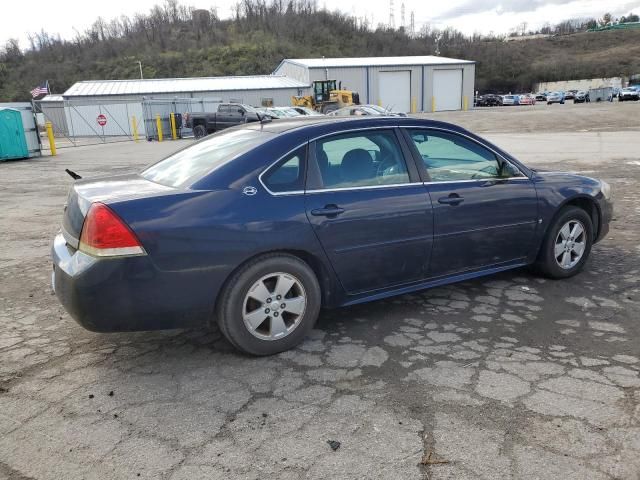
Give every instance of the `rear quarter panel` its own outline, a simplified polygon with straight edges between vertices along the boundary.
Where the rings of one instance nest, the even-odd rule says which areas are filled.
[[[317,258],[325,257],[306,217],[303,195],[275,197],[260,188],[256,194],[249,196],[236,189],[209,191],[191,191],[181,194],[117,203],[110,205],[131,227],[138,236],[155,267],[153,274],[160,278],[152,285],[160,285],[159,298],[171,305],[188,305],[195,311],[213,311],[218,294],[233,271],[244,262],[257,255],[273,251],[302,251]]]

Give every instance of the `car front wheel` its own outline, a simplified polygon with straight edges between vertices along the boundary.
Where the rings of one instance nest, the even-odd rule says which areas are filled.
[[[221,330],[228,340],[237,348],[246,353],[259,356],[275,354],[292,348],[301,342],[317,320],[321,304],[321,291],[316,277],[312,269],[304,262],[298,258],[287,254],[272,254],[257,258],[240,268],[231,278],[222,293],[217,306],[217,320]]]
[[[583,209],[571,206],[564,207],[546,233],[536,264],[537,269],[546,276],[557,279],[572,277],[581,271],[589,255],[593,241],[593,226],[591,218]]]

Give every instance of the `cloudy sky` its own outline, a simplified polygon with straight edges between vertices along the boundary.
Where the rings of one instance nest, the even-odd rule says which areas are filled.
[[[396,26],[401,25],[401,4],[405,3],[405,21],[408,26],[411,10],[415,15],[415,24],[418,31],[425,23],[440,28],[450,26],[469,34],[476,32],[485,33],[507,33],[522,22],[527,22],[529,28],[537,28],[548,22],[552,24],[571,18],[600,17],[606,10],[617,16],[633,12],[640,14],[640,0],[450,0],[446,1],[424,0],[394,0]],[[0,46],[10,38],[18,38],[23,48],[28,46],[27,34],[42,29],[50,33],[58,33],[64,38],[73,38],[75,30],[82,32],[99,16],[108,19],[124,14],[129,15],[139,12],[145,12],[161,0],[104,0],[88,2],[84,0],[44,1],[40,0],[24,1],[7,1],[0,16]],[[389,22],[389,0],[318,0],[318,4],[332,10],[339,9],[347,13],[366,18],[374,24]],[[182,0],[182,3],[200,8],[216,7],[221,17],[228,17],[236,0]]]

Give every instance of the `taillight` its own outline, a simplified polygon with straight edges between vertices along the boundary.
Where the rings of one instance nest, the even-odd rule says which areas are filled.
[[[116,213],[107,206],[101,203],[93,203],[89,209],[84,221],[80,238],[79,250],[94,256],[108,256],[141,255],[146,253],[137,237]]]

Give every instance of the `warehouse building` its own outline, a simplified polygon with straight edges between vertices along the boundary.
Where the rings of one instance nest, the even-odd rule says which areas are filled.
[[[475,62],[436,56],[402,56],[394,57],[284,59],[273,73],[277,75],[283,75],[308,85],[318,80],[337,80],[342,87],[359,93],[361,103],[377,104],[406,112],[457,110],[469,108],[473,103],[475,68]]]
[[[171,132],[171,114],[180,119],[186,113],[215,111],[221,102],[243,103],[255,106],[278,106],[291,105],[292,97],[311,94],[315,80],[336,80],[341,88],[357,92],[361,103],[377,104],[401,112],[456,110],[467,109],[473,104],[475,62],[434,56],[406,56],[401,57],[324,58],[310,59],[284,59],[272,75],[124,80],[91,80],[77,82],[61,95],[50,95],[35,104],[40,119],[52,122],[55,135],[68,137],[73,143],[77,137],[100,137],[104,140],[116,137],[136,137],[159,138],[158,131]],[[179,133],[190,135],[188,128]]]
[[[62,95],[67,100],[81,99],[94,101],[113,100],[139,101],[145,98],[159,99],[188,98],[202,98],[224,102],[243,103],[253,105],[280,104],[290,104],[292,96],[299,95],[308,88],[309,84],[281,75],[255,75],[247,76],[181,78],[126,80],[94,80],[77,82]]]
[[[158,138],[156,119],[159,115],[164,132],[170,132],[170,113],[179,114],[216,111],[219,103],[224,102],[242,103],[257,106],[290,105],[292,96],[301,95],[309,91],[309,84],[280,75],[256,75],[248,76],[118,80],[93,80],[77,82],[61,95],[49,95],[39,102],[39,108],[45,120],[51,121],[56,135],[70,137],[130,137],[136,135]]]

